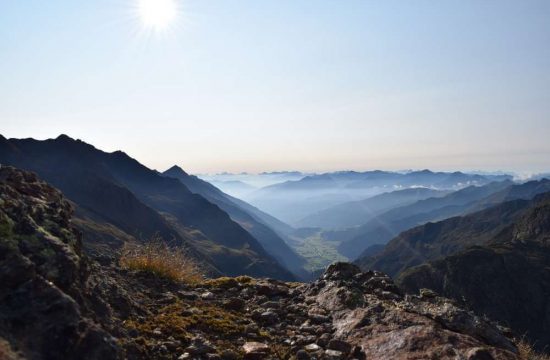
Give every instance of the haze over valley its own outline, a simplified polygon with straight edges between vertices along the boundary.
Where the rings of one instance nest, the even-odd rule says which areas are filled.
[[[209,0],[1,0],[0,9],[0,360],[550,360],[550,0],[451,1],[323,0]]]

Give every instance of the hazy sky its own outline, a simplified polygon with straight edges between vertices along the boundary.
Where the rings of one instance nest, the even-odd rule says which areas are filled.
[[[550,0],[408,1],[283,0],[239,1],[180,0],[178,16],[163,33],[147,28],[136,12],[137,0],[0,0],[0,133],[8,137],[50,138],[65,133],[108,151],[122,149],[148,166],[161,169],[177,163],[192,172],[281,170],[390,169],[414,168],[539,171],[550,170]]]

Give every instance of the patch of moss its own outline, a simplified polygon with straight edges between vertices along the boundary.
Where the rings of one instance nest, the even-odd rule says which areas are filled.
[[[288,282],[286,283],[288,287],[293,289],[298,287],[302,285],[304,285],[304,283],[300,282]]]
[[[242,319],[238,314],[228,311],[218,306],[201,302],[197,302],[189,304],[179,301],[161,308],[157,314],[147,318],[143,321],[129,320],[125,321],[125,326],[130,329],[138,330],[140,334],[146,337],[156,337],[155,330],[160,330],[162,335],[167,337],[171,336],[185,344],[191,336],[190,334],[197,330],[219,335],[222,338],[227,339],[242,335],[245,327],[238,321]]]
[[[7,239],[7,238],[11,238],[13,235],[13,227],[9,219],[4,216],[0,213],[0,237]]]
[[[201,285],[213,288],[218,288],[227,289],[236,287],[240,284],[253,284],[254,279],[248,276],[240,276],[236,277],[222,277],[214,279],[210,279],[203,282]]]

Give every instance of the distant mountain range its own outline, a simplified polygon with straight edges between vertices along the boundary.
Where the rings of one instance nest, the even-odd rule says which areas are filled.
[[[182,244],[200,255],[213,271],[229,275],[246,274],[256,276],[267,276],[282,279],[295,279],[294,275],[275,259],[283,254],[288,264],[299,264],[300,260],[266,224],[262,225],[260,218],[272,218],[258,212],[253,216],[242,209],[227,200],[219,193],[193,178],[187,180],[197,187],[203,186],[209,197],[231,209],[234,216],[244,223],[248,219],[250,232],[246,230],[217,205],[198,194],[194,193],[179,179],[165,176],[144,166],[121,151],[110,153],[103,152],[84,142],[62,135],[55,139],[40,141],[32,139],[7,139],[0,136],[0,163],[10,165],[35,172],[41,177],[59,189],[77,205],[76,224],[80,226],[90,244],[96,244],[96,248],[107,245],[116,246],[114,232],[139,241],[146,241],[157,233],[166,241]],[[261,234],[262,242],[276,241],[277,254],[269,254],[251,232]]]
[[[433,197],[440,197],[446,195],[448,191],[425,188],[410,188],[408,189],[389,192],[378,195],[362,200],[342,203],[310,215],[301,220],[297,224],[298,227],[318,227],[324,229],[336,229],[347,228],[362,225],[378,215],[397,207],[408,205],[417,201]]]
[[[351,171],[345,171],[306,176],[299,180],[287,181],[262,188],[245,196],[246,201],[294,226],[299,226],[301,221],[309,216],[323,210],[346,202],[362,200],[382,193],[416,187],[423,187],[438,190],[456,190],[473,185],[479,186],[495,181],[511,180],[511,176],[505,175],[489,175],[467,174],[459,172],[448,173],[444,172],[434,172],[426,170],[403,173],[380,171],[357,172]]]
[[[463,302],[478,313],[483,314],[511,328],[518,337],[524,336],[542,351],[550,342],[550,267],[550,192],[548,179],[515,186],[499,193],[503,198],[517,197],[520,193],[522,198],[504,202],[466,216],[447,219],[440,222],[426,224],[403,233],[389,243],[379,254],[357,260],[361,267],[389,272],[395,276],[399,285],[407,292],[416,293],[422,288],[431,289],[442,295]],[[533,195],[544,188],[548,191],[538,195]]]
[[[462,214],[468,211],[476,202],[486,198],[490,195],[507,188],[513,184],[510,180],[490,183],[483,186],[470,186],[441,197],[430,198],[390,210],[372,219],[360,227],[349,229],[344,231],[327,234],[333,237],[341,239],[342,243],[339,247],[340,252],[351,258],[356,258],[362,251],[375,244],[384,244],[403,231],[430,221],[435,221]]]

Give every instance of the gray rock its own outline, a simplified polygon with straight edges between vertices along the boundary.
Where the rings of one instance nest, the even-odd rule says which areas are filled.
[[[214,294],[211,292],[203,292],[205,293],[201,294],[201,298],[204,300],[212,300],[216,298],[215,294]]]
[[[305,346],[304,349],[309,352],[313,352],[323,349],[320,346],[314,343],[312,343]]]
[[[340,351],[329,349],[328,348],[325,352],[325,356],[327,360],[338,360],[343,358],[344,356],[344,354]]]

